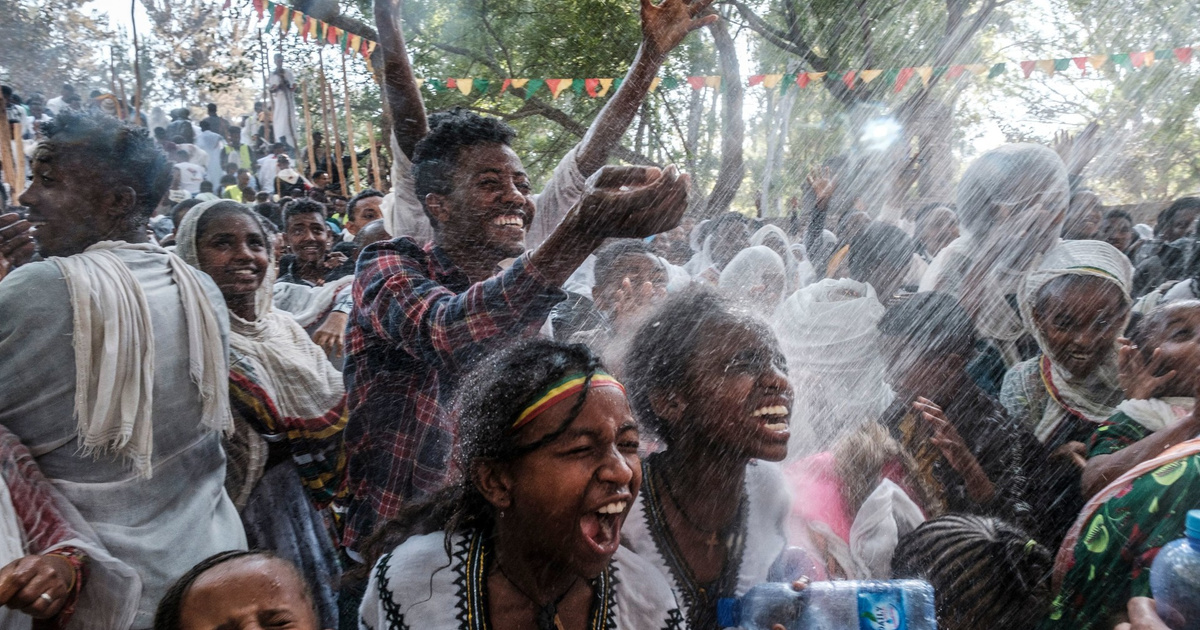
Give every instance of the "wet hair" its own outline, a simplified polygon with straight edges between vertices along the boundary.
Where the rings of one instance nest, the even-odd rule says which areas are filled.
[[[324,170],[315,170],[312,175],[312,179],[314,180],[322,176],[328,176],[328,172]]]
[[[594,268],[594,287],[606,286],[612,280],[611,276],[619,260],[625,257],[638,255],[651,257],[657,261],[649,246],[644,241],[636,239],[622,239],[608,244],[596,252],[596,258]]]
[[[201,200],[193,198],[188,198],[176,203],[171,209],[171,216],[175,229],[178,230],[187,211],[203,202]]]
[[[227,129],[227,135],[231,134],[232,135],[239,138],[242,130],[241,126],[229,126]]]
[[[879,222],[872,222],[850,240],[846,263],[851,279],[864,281],[883,270],[891,270],[902,275],[909,266],[916,249],[914,242],[899,227]]]
[[[839,491],[850,517],[856,514],[869,496],[889,474],[900,473],[905,491],[921,506],[926,515],[932,517],[940,514],[943,508],[940,500],[920,474],[919,467],[909,452],[878,422],[871,421],[846,432],[831,445],[836,475],[842,482]]]
[[[429,132],[415,147],[412,162],[415,192],[423,207],[425,198],[430,193],[448,195],[452,190],[452,178],[463,150],[469,147],[493,144],[510,145],[516,134],[514,129],[499,119],[483,116],[461,107],[457,107],[448,111],[435,113],[429,117]],[[436,220],[425,207],[426,214],[435,228],[438,224]]]
[[[199,128],[203,131],[207,131],[211,130],[211,125],[207,119],[202,119],[198,124]]]
[[[234,175],[226,174],[228,175],[223,175],[220,179],[219,186],[226,187],[236,185],[237,179]]]
[[[1156,219],[1155,225],[1153,229],[1155,236],[1159,236],[1165,228],[1171,224],[1178,213],[1191,210],[1196,210],[1200,211],[1200,197],[1194,196],[1189,196],[1174,200],[1167,208],[1160,212]]]
[[[302,215],[313,214],[319,214],[324,222],[325,218],[325,208],[324,204],[308,198],[299,198],[286,202],[283,207],[283,226],[286,227],[287,223],[294,217]]]
[[[99,171],[100,184],[107,187],[128,186],[136,193],[136,202],[130,217],[142,221],[148,219],[166,194],[170,185],[172,170],[167,158],[146,129],[125,124],[103,113],[81,113],[65,110],[44,126],[46,137],[44,143],[53,149],[56,156],[71,155],[73,159]]]
[[[1034,626],[1046,614],[1049,602],[1048,578],[1053,565],[1052,553],[1023,530],[997,518],[975,515],[951,514],[925,522],[900,540],[893,557],[893,578],[914,578],[926,580],[933,585],[939,627],[955,630],[976,627],[980,620],[987,620],[987,627],[996,630],[1023,630]]]
[[[283,564],[304,587],[303,596],[306,602],[315,607],[315,599],[310,585],[299,570],[289,561],[269,551],[251,551],[233,550],[218,553],[203,560],[194,566],[172,584],[160,600],[153,619],[153,630],[181,630],[183,621],[182,616],[184,602],[191,588],[202,575],[221,565],[238,560],[249,558],[258,558],[270,560]]]
[[[275,227],[276,231],[282,229],[283,223],[280,205],[268,201],[268,202],[257,203],[253,207],[254,211],[267,220]]]
[[[384,193],[372,188],[367,188],[356,194],[347,202],[346,211],[348,220],[353,221],[355,218],[355,212],[358,202],[364,199],[377,197],[381,198],[384,197]]]
[[[1131,226],[1135,223],[1133,217],[1128,212],[1118,209],[1111,209],[1104,213],[1103,220],[1106,221],[1117,219],[1121,219],[1129,222]]]
[[[213,103],[206,104],[206,109],[210,115],[215,115],[217,111],[217,104]]]
[[[1154,350],[1159,346],[1152,343],[1155,337],[1161,333],[1166,324],[1169,312],[1182,306],[1200,309],[1200,300],[1190,299],[1170,302],[1161,304],[1130,324],[1127,337],[1138,349],[1146,360],[1152,358]]]
[[[585,345],[564,343],[542,338],[530,338],[482,358],[457,386],[451,416],[457,420],[459,444],[455,465],[463,473],[460,479],[424,502],[407,507],[377,530],[364,544],[363,552],[368,570],[378,558],[411,537],[441,531],[446,534],[445,545],[448,556],[452,534],[470,529],[491,530],[495,517],[494,508],[479,491],[473,478],[474,465],[482,459],[500,463],[514,461],[552,442],[569,429],[580,413],[587,399],[589,388],[586,383],[567,417],[557,429],[532,443],[523,443],[520,432],[511,429],[519,414],[551,386],[569,375],[583,372],[589,380],[604,367],[599,358]]]
[[[622,372],[633,412],[641,425],[669,444],[672,440],[665,423],[653,410],[652,397],[656,392],[685,389],[693,360],[704,352],[703,343],[712,339],[705,334],[717,326],[723,329],[741,328],[750,329],[766,338],[771,338],[773,334],[762,322],[740,312],[727,300],[711,289],[697,285],[670,296],[636,331],[629,347]]]
[[[924,348],[923,353],[928,356],[940,356],[950,354],[969,354],[974,346],[977,336],[975,327],[970,317],[958,301],[949,295],[933,292],[926,292],[916,294],[892,304],[886,309],[877,326],[880,334],[902,340],[906,346]]]
[[[200,192],[213,192],[213,185],[211,181],[206,179],[200,183]]]

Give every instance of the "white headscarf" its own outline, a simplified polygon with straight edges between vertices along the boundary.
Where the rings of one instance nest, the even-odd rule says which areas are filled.
[[[198,385],[203,406],[202,423],[213,430],[226,431],[232,426],[227,387],[228,364],[217,316],[199,274],[174,254],[154,244],[104,240],[73,256],[49,258],[58,266],[68,286],[73,314],[73,342],[76,374],[75,413],[78,435],[84,454],[110,454],[129,460],[137,473],[146,478],[152,477],[153,433],[152,417],[155,349],[151,311],[142,288],[116,250],[136,250],[162,255],[178,288],[186,321],[191,379]]]
[[[1030,332],[1034,335],[1043,354],[1050,359],[1050,380],[1065,404],[1094,422],[1103,422],[1116,410],[1109,403],[1112,397],[1121,391],[1118,380],[1117,346],[1107,349],[1109,353],[1091,375],[1073,375],[1061,365],[1059,358],[1054,356],[1045,337],[1035,324],[1033,313],[1039,291],[1054,279],[1065,276],[1082,276],[1099,278],[1119,288],[1127,308],[1132,302],[1130,294],[1133,270],[1128,258],[1108,243],[1094,240],[1076,240],[1063,242],[1046,254],[1038,268],[1027,275],[1019,301],[1021,314]],[[1036,420],[1034,432],[1043,443],[1065,418],[1065,413],[1058,404],[1048,404],[1042,418]],[[1123,321],[1118,324],[1120,331],[1124,329],[1130,318],[1127,310]]]
[[[785,252],[782,256],[787,280],[786,294],[790,294],[802,286],[800,280],[799,262],[792,250],[791,242],[784,231],[776,225],[766,224],[754,233],[749,241],[751,246],[763,246],[769,238],[773,237],[782,243]]]
[[[747,247],[739,252],[721,272],[718,287],[730,294],[736,301],[768,309],[764,314],[768,316],[774,313],[785,294],[786,289],[785,264],[778,254],[766,246]]]
[[[886,310],[870,285],[848,279],[826,279],[802,289],[785,300],[777,313],[777,330],[797,398],[794,417],[812,427],[815,439],[809,444],[801,431],[795,431],[789,447],[789,460],[826,448],[838,435],[877,418],[891,402],[893,394],[885,382],[885,364],[879,349],[877,325]]]

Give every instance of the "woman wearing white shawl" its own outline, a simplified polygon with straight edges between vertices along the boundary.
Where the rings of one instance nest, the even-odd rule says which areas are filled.
[[[877,325],[885,310],[870,285],[848,279],[826,279],[802,289],[785,300],[777,314],[777,333],[787,361],[796,396],[792,437],[789,441],[789,461],[826,449],[838,436],[878,417],[890,405],[893,395],[884,381],[884,361],[879,350]]]
[[[342,376],[292,317],[271,307],[274,266],[269,263],[270,237],[258,216],[246,206],[227,200],[202,204],[189,211],[178,232],[178,253],[185,261],[215,277],[230,308],[230,391],[236,432],[226,445],[231,454],[230,476],[226,485],[240,509],[251,547],[275,551],[301,569],[315,589],[316,602],[324,624],[329,628],[337,622],[335,583],[340,572],[336,551],[321,511],[331,501],[343,482],[345,457],[342,435],[347,419]],[[257,284],[241,282],[236,269],[259,274]],[[251,296],[251,313],[240,306]],[[222,259],[222,249],[236,252]]]
[[[1054,150],[1035,144],[1008,144],[983,154],[964,173],[957,190],[957,209],[962,234],[936,256],[920,282],[919,291],[936,291],[957,296],[973,318],[980,336],[995,345],[1007,367],[1022,359],[1017,343],[1026,333],[1019,314],[1009,303],[1008,296],[1018,293],[1023,275],[1056,243],[1069,201],[1069,186],[1066,167]]]
[[[796,256],[792,248],[790,240],[782,229],[772,224],[766,224],[752,235],[750,241],[751,246],[764,246],[768,247],[782,258],[784,263],[787,283],[784,295],[788,295],[808,283],[802,281],[802,272],[800,268],[800,260]]]
[[[718,287],[736,302],[751,308],[766,320],[773,323],[773,316],[786,294],[787,288],[786,273],[784,261],[770,248],[763,246],[753,246],[745,249],[738,253],[721,272]]]

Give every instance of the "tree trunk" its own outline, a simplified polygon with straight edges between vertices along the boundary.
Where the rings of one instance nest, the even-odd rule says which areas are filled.
[[[722,83],[723,88],[721,163],[713,189],[708,198],[704,214],[707,218],[728,211],[744,177],[743,147],[744,133],[743,108],[743,91],[740,80],[740,69],[734,42],[723,21],[710,26],[717,50],[721,73],[725,79]]]

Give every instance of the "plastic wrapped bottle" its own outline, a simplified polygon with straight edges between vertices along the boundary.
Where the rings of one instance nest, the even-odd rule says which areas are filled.
[[[1176,630],[1200,628],[1200,510],[1191,510],[1186,515],[1185,537],[1171,542],[1161,548],[1151,567],[1150,584],[1159,615],[1168,626]]]
[[[851,581],[815,582],[799,593],[784,583],[767,583],[756,586],[739,599],[724,599],[718,605],[719,622],[723,627],[747,630],[771,630],[776,624],[790,630],[936,630],[933,587],[920,580],[894,580],[890,581]]]

